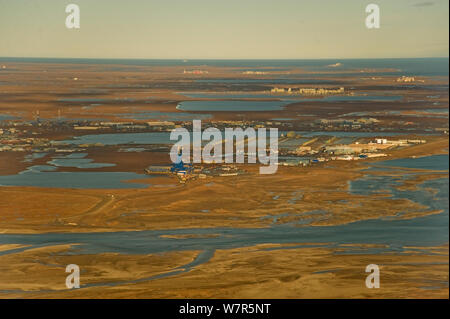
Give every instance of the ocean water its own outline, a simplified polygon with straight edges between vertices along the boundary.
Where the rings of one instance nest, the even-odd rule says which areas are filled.
[[[396,69],[398,74],[405,75],[432,76],[448,76],[449,72],[449,57],[437,58],[406,58],[384,59],[292,59],[274,60],[260,59],[256,60],[246,59],[234,59],[230,60],[216,59],[193,59],[189,60],[175,59],[80,59],[48,58],[28,58],[0,57],[0,63],[6,63],[10,62],[45,63],[88,64],[99,64],[114,68],[110,65],[137,66],[172,66],[199,67],[204,66],[240,68],[247,70],[263,71],[267,68],[272,68],[275,70],[285,70],[293,68],[300,68],[315,71],[331,71],[335,72],[365,69]],[[342,66],[337,68],[330,68],[329,65],[341,62]]]

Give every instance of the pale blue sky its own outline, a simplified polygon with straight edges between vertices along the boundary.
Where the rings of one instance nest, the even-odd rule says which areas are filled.
[[[362,58],[405,57],[448,57],[449,0],[339,0],[137,0],[0,0],[0,56],[40,57],[111,58],[222,58],[226,59],[245,58]],[[381,11],[381,29],[367,29],[365,25],[365,6],[370,3],[379,4]],[[65,6],[70,3],[79,4],[81,12],[81,28],[69,30],[65,26]]]

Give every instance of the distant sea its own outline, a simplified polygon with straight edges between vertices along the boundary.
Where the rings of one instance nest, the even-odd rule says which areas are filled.
[[[313,71],[334,71],[332,72],[366,69],[397,69],[399,74],[405,75],[428,76],[449,76],[449,58],[406,58],[384,59],[298,59],[294,60],[290,59],[276,60],[250,60],[232,59],[228,60],[210,59],[194,59],[190,60],[174,59],[91,59],[69,58],[32,58],[0,57],[0,63],[16,62],[23,63],[50,63],[73,64],[102,64],[144,66],[174,66],[199,67],[203,66],[228,67],[240,68],[251,71],[261,71],[267,68],[280,71],[295,68],[300,68]],[[341,65],[337,67],[329,67],[339,62]]]

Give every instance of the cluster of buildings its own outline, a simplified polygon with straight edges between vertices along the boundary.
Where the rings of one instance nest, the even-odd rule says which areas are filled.
[[[402,76],[396,79],[397,82],[405,83],[418,82],[426,82],[423,80],[419,80],[417,79],[413,76]]]
[[[208,74],[209,72],[205,70],[188,70],[184,69],[183,74],[197,74],[195,75],[202,74]]]
[[[109,129],[113,129],[119,131],[124,131],[147,130],[149,129],[157,131],[167,131],[172,129],[176,127],[176,123],[169,121],[152,121],[144,123],[124,122],[92,122],[86,125],[74,124],[73,128],[76,130],[90,130]]]
[[[215,164],[207,165],[207,163],[201,163],[203,164],[195,167],[189,163],[187,164],[183,162],[181,152],[178,153],[177,160],[171,165],[153,165],[146,168],[145,172],[150,175],[155,175],[159,174],[168,175],[173,175],[177,177],[180,183],[185,183],[189,180],[200,179],[204,179],[208,177],[218,177],[237,176],[245,173],[245,171],[241,170],[236,166],[232,164],[223,164],[219,165]]]
[[[314,149],[310,146],[306,145],[307,146],[300,145],[302,146],[297,147],[295,151],[295,154],[300,155],[313,155],[318,153],[319,151]]]
[[[385,138],[378,138],[372,143],[377,144],[387,145],[396,146],[407,146],[411,144],[422,144],[426,143],[426,140],[411,139],[393,140],[389,140]]]
[[[297,89],[289,87],[290,88],[280,88],[276,87],[271,89],[270,93],[275,94],[297,94],[299,95],[318,96],[336,94],[343,94],[345,93],[345,89],[344,87],[334,88],[299,88]]]
[[[355,140],[350,137],[350,144],[335,144],[335,141],[340,139],[333,137],[322,136],[312,138],[308,141],[298,146],[291,145],[292,149],[283,149],[279,152],[283,155],[280,156],[279,165],[284,166],[306,166],[315,163],[337,160],[360,160],[370,158],[383,157],[387,156],[386,150],[396,147],[404,147],[426,143],[426,140],[416,139],[402,139],[390,140],[386,138],[377,138],[373,140],[369,140],[366,138]],[[299,137],[285,137],[292,140]]]
[[[249,121],[245,120],[224,120],[220,121],[214,121],[214,127],[220,130],[227,128],[241,128],[244,130],[248,128],[252,128],[256,130],[259,128],[278,127],[292,127],[292,123],[276,121],[276,120],[272,121],[256,120]],[[188,129],[192,129],[192,122],[183,122],[180,126]]]
[[[278,164],[280,166],[302,166],[304,167],[310,165],[312,161],[311,159],[301,158],[293,157],[289,157],[287,158],[283,158],[279,159]]]
[[[24,137],[19,136],[16,129],[13,128],[9,129],[0,129],[0,152],[5,151],[9,151],[20,152],[29,151],[33,149],[41,149],[46,148],[50,146],[48,139],[44,138]]]
[[[356,119],[320,119],[313,122],[318,125],[322,129],[328,130],[339,129],[351,129],[355,130],[360,129],[367,127],[371,127],[381,122],[375,118],[360,118]]]
[[[260,71],[246,71],[242,72],[242,74],[247,75],[263,75],[268,74],[268,72]]]
[[[342,66],[343,64],[339,62],[336,62],[338,63],[328,65],[328,67],[330,67],[334,68]]]
[[[389,140],[385,138],[379,138],[374,141],[367,143],[362,143],[356,142],[352,144],[342,145],[333,145],[324,147],[324,152],[328,154],[335,155],[346,155],[357,154],[364,155],[368,157],[386,156],[387,155],[378,154],[374,156],[373,152],[374,153],[381,151],[386,150],[393,147],[406,146],[410,146],[416,144],[421,144],[426,143],[426,140],[411,140],[407,139],[397,140]]]

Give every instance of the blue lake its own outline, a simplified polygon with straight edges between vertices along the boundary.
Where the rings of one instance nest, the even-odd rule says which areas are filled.
[[[24,171],[14,175],[8,175],[0,176],[0,186],[25,186],[46,187],[69,188],[92,189],[107,189],[130,188],[146,188],[149,184],[139,183],[129,183],[124,181],[135,179],[149,178],[149,175],[139,174],[127,172],[56,172],[56,166],[38,165],[40,166],[33,166]]]
[[[54,157],[52,160],[47,162],[48,164],[59,167],[65,167],[88,168],[93,168],[110,167],[115,166],[115,164],[105,163],[93,163],[93,160],[85,158],[87,155],[87,153],[73,153],[69,155]]]
[[[68,140],[58,141],[58,143],[77,144],[91,144],[100,143],[104,145],[136,144],[174,144],[176,141],[170,141],[170,132],[144,132],[142,133],[121,133],[101,134],[97,134],[78,136]]]
[[[299,102],[338,102],[349,101],[347,102],[356,101],[398,101],[402,99],[404,97],[400,96],[393,96],[387,95],[383,96],[375,95],[344,95],[342,96],[327,96],[320,98],[306,98],[298,100],[296,101]]]
[[[183,101],[178,104],[177,109],[187,111],[206,111],[210,112],[219,111],[278,111],[282,110],[284,106],[293,102],[271,101],[252,101],[234,100],[229,101]]]
[[[11,120],[20,119],[17,117],[6,114],[0,114],[0,122],[3,121],[7,120]]]
[[[381,161],[383,162],[377,162],[377,165],[391,166],[398,167],[402,167],[418,169],[441,170],[449,170],[449,157],[446,153],[441,155],[427,156],[423,157],[409,158]]]
[[[345,137],[373,137],[394,136],[398,136],[405,135],[405,133],[391,132],[358,132],[336,131],[315,131],[311,132],[299,131],[295,131],[295,133],[302,136],[303,137],[326,136]],[[281,135],[282,133],[287,135],[288,131],[279,131]],[[433,134],[428,134],[431,135]]]
[[[245,79],[239,78],[207,79],[201,79],[195,81],[198,83],[214,83],[237,84],[270,84],[274,85],[279,84],[334,84],[339,83],[339,81],[335,81],[319,79],[315,78],[315,75],[312,75],[311,78],[296,79],[288,78],[264,78],[262,79],[244,78]]]
[[[133,98],[112,98],[114,99],[108,98],[61,98],[63,99],[58,99],[59,102],[67,102],[94,103],[98,103],[117,102],[132,102],[136,100]]]
[[[122,118],[140,120],[151,119],[155,119],[169,121],[191,121],[197,119],[203,120],[204,119],[208,119],[212,117],[210,114],[187,113],[183,112],[162,112],[155,111],[151,112],[139,112],[120,114],[115,114],[116,117]]]
[[[364,101],[399,101],[404,97],[397,95],[335,95],[310,98],[306,98],[300,95],[278,94],[249,94],[235,93],[231,94],[213,93],[188,93],[178,93],[191,98],[214,99],[261,99],[282,100],[287,101],[294,100],[290,103],[297,102],[321,102]]]
[[[140,144],[144,145],[167,144],[173,144],[177,141],[170,140],[170,132],[144,132],[142,133],[121,133],[99,134],[92,134],[79,136],[66,140],[58,141],[58,144],[72,144],[76,145],[85,144],[93,144],[100,143],[104,145]],[[371,137],[394,136],[398,136],[405,135],[405,133],[389,132],[366,132],[318,131],[309,132],[301,131],[295,131],[295,133],[304,137],[325,136],[348,137]],[[282,133],[286,135],[289,131],[284,131],[278,130],[279,137]],[[208,125],[202,125],[202,130],[203,130],[211,126]]]

